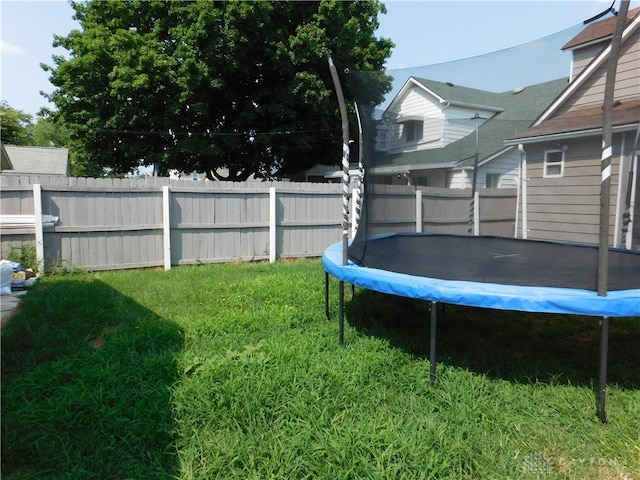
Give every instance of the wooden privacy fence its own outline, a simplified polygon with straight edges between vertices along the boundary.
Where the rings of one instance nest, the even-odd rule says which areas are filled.
[[[276,258],[317,257],[330,245],[341,240],[342,192],[340,184],[277,182],[246,182],[242,183],[202,182],[161,178],[131,179],[104,179],[6,175],[0,176],[0,217],[2,257],[6,258],[10,251],[30,245],[35,247],[41,262],[46,267],[57,265],[94,270],[152,267],[169,268],[174,265],[239,261],[268,260],[274,262]],[[387,229],[408,230],[421,228],[426,231],[466,232],[470,192],[409,186],[391,187],[385,203],[390,213]],[[513,236],[515,209],[515,190],[483,190],[478,203],[480,233]],[[25,223],[10,221],[16,216],[32,219]],[[510,215],[498,215],[499,221],[494,212],[508,210]],[[416,219],[416,215],[423,215],[422,221]]]
[[[375,192],[368,207],[369,225],[368,234],[382,233],[390,231],[403,232],[413,231],[438,233],[467,234],[469,222],[470,202],[470,189],[451,189],[416,186],[375,185]],[[473,226],[475,235],[490,235],[510,237],[515,236],[515,221],[517,202],[517,189],[481,189],[476,192],[475,215]]]

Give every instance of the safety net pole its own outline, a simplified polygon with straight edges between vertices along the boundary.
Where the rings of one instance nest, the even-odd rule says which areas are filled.
[[[476,203],[477,175],[478,176],[479,148],[478,119],[485,119],[478,114],[480,113],[475,113],[475,115],[470,119],[475,120],[475,150],[472,181],[471,193],[470,208],[468,226],[468,234],[471,235],[475,232],[475,221],[476,217],[475,210],[477,208]]]
[[[622,0],[611,43],[611,47],[606,76],[603,105],[603,133],[601,163],[600,207],[599,244],[598,255],[597,291],[599,296],[607,296],[608,283],[610,198],[612,143],[613,109],[614,104],[615,82],[619,53],[629,5],[629,0]],[[600,333],[601,337],[600,346],[600,362],[597,403],[598,415],[603,423],[607,423],[606,406],[606,388],[609,317],[603,317],[601,321]]]
[[[352,194],[355,196],[355,210],[353,213],[353,236],[354,238],[356,233],[360,223],[361,213],[361,206],[363,195],[362,191],[364,182],[364,168],[363,159],[364,153],[363,130],[358,102],[354,102],[355,106],[355,110],[358,127],[358,173],[356,180],[356,184]]]
[[[342,178],[343,200],[342,233],[342,266],[347,265],[348,259],[348,240],[349,218],[349,129],[346,106],[342,89],[335,65],[331,56],[328,56],[329,67],[337,97],[341,117],[343,142],[342,149]],[[342,346],[344,337],[344,281],[340,280],[339,285],[339,342]]]
[[[431,308],[430,315],[430,376],[429,385],[432,386],[436,383],[436,363],[437,362],[436,351],[437,319],[437,302],[431,302],[430,307]]]

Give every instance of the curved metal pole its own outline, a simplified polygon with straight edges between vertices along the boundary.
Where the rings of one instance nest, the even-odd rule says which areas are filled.
[[[342,89],[335,65],[330,55],[328,58],[329,66],[335,89],[340,111],[342,124],[343,147],[342,156],[342,164],[343,212],[342,226],[343,244],[343,265],[347,264],[348,231],[349,221],[349,127],[346,106]]]
[[[343,143],[342,162],[343,214],[342,225],[343,247],[343,256],[342,254],[343,265],[347,265],[348,261],[348,239],[349,217],[349,129],[346,106],[342,89],[335,65],[330,55],[328,58],[329,67],[337,97],[342,121]],[[340,280],[339,285],[339,343],[343,346],[344,336],[344,281]]]
[[[354,209],[352,221],[352,238],[355,237],[360,222],[362,197],[362,191],[364,179],[363,152],[364,145],[363,138],[363,130],[358,103],[354,101],[355,110],[358,127],[358,174],[353,192],[354,198]]]

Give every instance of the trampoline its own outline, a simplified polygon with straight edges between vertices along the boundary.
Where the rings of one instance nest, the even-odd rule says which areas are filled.
[[[349,263],[342,265],[342,243],[337,243],[329,247],[323,254],[323,267],[327,273],[345,282],[378,292],[442,303],[506,310],[533,312],[615,317],[629,317],[640,316],[640,252],[610,248],[609,254],[609,290],[606,296],[599,296],[596,291],[598,248],[590,245],[528,240],[509,238],[438,234],[394,233],[380,235],[352,242],[349,248]]]
[[[343,204],[342,241],[327,247],[322,258],[325,275],[325,312],[329,319],[329,275],[339,279],[339,343],[344,344],[344,283],[383,293],[430,301],[430,385],[436,382],[437,303],[503,310],[592,316],[600,319],[600,364],[597,405],[600,418],[606,423],[605,400],[609,317],[640,317],[640,251],[604,247],[596,245],[477,235],[442,232],[420,232],[398,231],[394,223],[402,213],[388,206],[385,199],[376,199],[376,182],[371,182],[356,186],[353,191],[356,199],[352,220],[358,226],[355,238],[349,241],[350,180],[348,120],[342,89],[331,58],[329,64],[342,116],[343,136],[342,178],[343,188]],[[359,170],[364,178],[363,157],[373,158],[372,141],[362,139],[375,129],[356,101],[354,105],[359,127]],[[475,173],[477,167],[477,147],[470,210],[474,211]],[[607,291],[601,292],[599,277],[605,281]],[[606,268],[602,274],[602,257],[606,258]]]
[[[339,342],[343,344],[344,320],[344,283],[387,294],[430,301],[430,386],[436,382],[437,303],[503,310],[580,315],[601,317],[600,362],[598,385],[598,414],[603,422],[607,422],[605,403],[609,317],[640,317],[640,252],[610,248],[609,253],[609,290],[606,296],[600,296],[595,289],[598,267],[598,248],[590,245],[547,242],[509,238],[432,234],[393,233],[373,236],[361,241],[352,241],[348,248],[349,260],[343,265],[343,242],[335,243],[325,250],[322,259],[325,276],[325,312],[329,319],[329,274],[340,280]]]

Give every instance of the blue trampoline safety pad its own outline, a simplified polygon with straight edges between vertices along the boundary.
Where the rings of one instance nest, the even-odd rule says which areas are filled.
[[[596,316],[601,317],[629,317],[640,316],[640,289],[632,289],[612,291],[605,296],[599,296],[596,291],[572,288],[510,285],[472,281],[438,279],[393,272],[374,268],[362,267],[351,261],[343,266],[342,253],[343,243],[339,242],[328,247],[322,257],[323,267],[326,272],[340,280],[367,289],[393,295],[451,304],[504,310]]]

